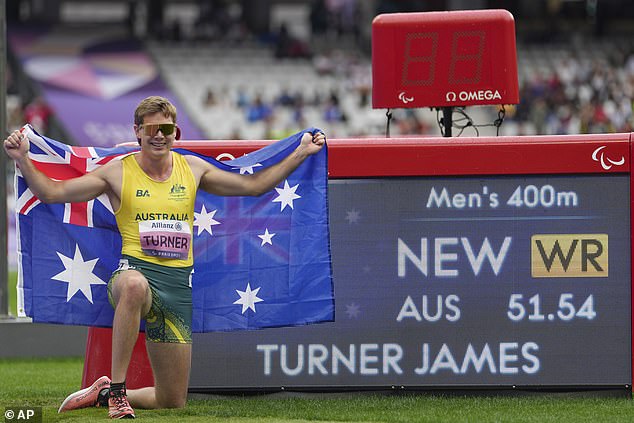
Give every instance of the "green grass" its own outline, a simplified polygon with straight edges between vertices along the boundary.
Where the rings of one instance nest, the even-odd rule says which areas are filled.
[[[560,394],[521,396],[460,396],[422,395],[338,395],[299,395],[294,397],[264,396],[233,397],[206,399],[190,399],[186,408],[178,410],[136,410],[137,417],[147,422],[229,422],[233,423],[330,421],[343,422],[519,422],[634,422],[634,404],[632,400],[623,398],[574,398]],[[77,422],[106,421],[107,415],[104,409],[85,409],[59,415],[56,411],[60,403],[67,394],[79,388],[82,373],[83,359],[79,358],[63,359],[10,359],[0,360],[0,410],[7,406],[43,406],[44,422]]]

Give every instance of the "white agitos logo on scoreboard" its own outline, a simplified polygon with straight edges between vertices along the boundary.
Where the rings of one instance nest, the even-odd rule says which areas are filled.
[[[398,96],[399,100],[406,104],[415,100],[413,96],[409,97],[408,98],[406,94],[403,90]]]
[[[592,160],[599,162],[604,170],[608,170],[612,168],[612,166],[619,166],[625,164],[625,157],[623,156],[618,160],[613,160],[606,155],[603,150],[608,147],[606,145],[596,148],[592,154]]]

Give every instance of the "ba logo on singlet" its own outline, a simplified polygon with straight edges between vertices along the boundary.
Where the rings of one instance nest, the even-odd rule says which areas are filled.
[[[140,190],[140,189],[136,191],[136,197],[150,197],[150,195],[149,190]]]

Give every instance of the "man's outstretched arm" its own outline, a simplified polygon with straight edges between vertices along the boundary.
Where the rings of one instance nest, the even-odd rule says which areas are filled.
[[[63,181],[56,181],[49,178],[36,168],[28,155],[29,147],[29,142],[26,136],[19,131],[15,131],[4,140],[3,145],[7,155],[15,161],[32,192],[44,203],[63,203],[88,201],[106,192],[109,186],[104,176],[103,168],[98,169],[94,172],[75,178]]]
[[[257,196],[269,191],[290,175],[307,157],[320,151],[325,143],[325,135],[321,133],[312,134],[304,133],[299,146],[290,154],[280,162],[263,170],[251,175],[241,175],[221,170],[201,159],[191,156],[190,163],[194,172],[202,172],[200,183],[200,188],[213,194],[228,196],[240,196],[244,195]]]

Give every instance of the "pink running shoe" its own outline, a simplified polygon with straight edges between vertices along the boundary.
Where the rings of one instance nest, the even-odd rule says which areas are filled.
[[[94,382],[91,386],[73,393],[68,396],[62,403],[58,410],[58,413],[64,412],[77,409],[95,406],[99,406],[98,398],[101,390],[109,388],[111,380],[106,376],[102,376]]]
[[[127,399],[126,391],[123,390],[118,392],[110,392],[109,403],[109,417],[112,419],[125,419],[123,418],[131,419],[135,418],[134,410],[130,405]]]

